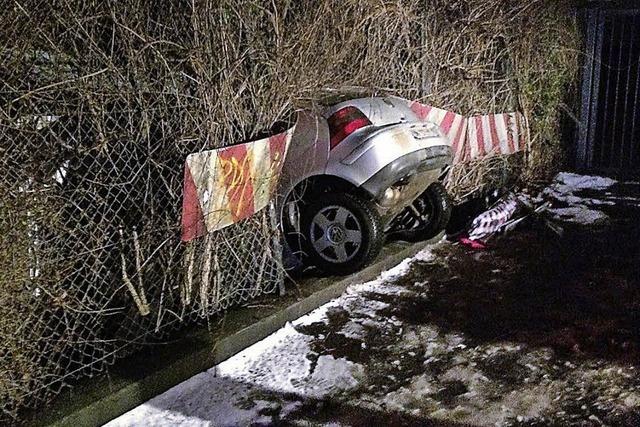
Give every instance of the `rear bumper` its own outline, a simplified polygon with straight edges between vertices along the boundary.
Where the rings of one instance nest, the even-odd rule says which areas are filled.
[[[421,149],[402,156],[391,162],[381,169],[360,186],[377,200],[381,199],[387,189],[399,181],[412,175],[430,171],[440,170],[451,164],[452,160],[452,149],[447,145],[438,145]],[[426,188],[431,183],[424,183]]]

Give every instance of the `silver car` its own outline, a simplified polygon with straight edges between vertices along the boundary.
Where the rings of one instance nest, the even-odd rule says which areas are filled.
[[[410,107],[410,101],[396,97],[372,97],[345,101],[328,107],[320,114],[304,111],[299,112],[296,126],[284,166],[279,186],[279,207],[286,248],[289,268],[296,264],[313,265],[328,273],[345,274],[359,270],[377,256],[387,235],[392,234],[404,240],[418,240],[433,237],[444,229],[450,215],[450,201],[441,183],[452,161],[450,143],[435,123],[420,121]]]

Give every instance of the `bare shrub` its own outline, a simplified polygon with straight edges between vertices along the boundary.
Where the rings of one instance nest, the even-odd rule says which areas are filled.
[[[556,118],[567,85],[575,75],[577,32],[566,1],[463,0],[422,2],[403,0],[247,0],[191,1],[15,0],[4,6],[0,20],[0,360],[0,398],[4,415],[14,418],[19,408],[38,405],[54,396],[74,378],[93,375],[142,344],[175,326],[217,313],[231,305],[277,288],[282,278],[275,232],[270,210],[190,245],[180,244],[179,231],[183,166],[186,154],[248,140],[301,107],[315,108],[321,101],[350,94],[395,94],[468,114],[520,110],[528,118],[530,137],[526,165],[529,176],[545,174],[556,166],[559,143]],[[474,165],[470,176],[461,167],[451,180],[453,192],[461,196],[486,184],[486,174],[503,173],[498,158]],[[198,259],[189,267],[190,253]]]

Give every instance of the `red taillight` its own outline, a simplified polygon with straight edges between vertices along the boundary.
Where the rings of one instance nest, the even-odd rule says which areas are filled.
[[[357,130],[371,124],[370,120],[359,110],[352,106],[348,106],[337,111],[329,117],[328,122],[330,134],[330,148],[332,149],[336,146],[348,136]]]

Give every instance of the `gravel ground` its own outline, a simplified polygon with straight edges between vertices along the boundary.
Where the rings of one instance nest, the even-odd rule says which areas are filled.
[[[493,241],[487,250],[477,252],[445,241],[396,267],[373,282],[352,286],[344,295],[216,367],[193,378],[113,421],[110,425],[420,425],[640,425],[640,274],[638,225],[640,186],[633,184],[570,185],[577,178],[566,175],[557,181],[546,194],[554,199],[554,218],[565,230],[560,238],[538,221],[530,221],[511,234]]]

